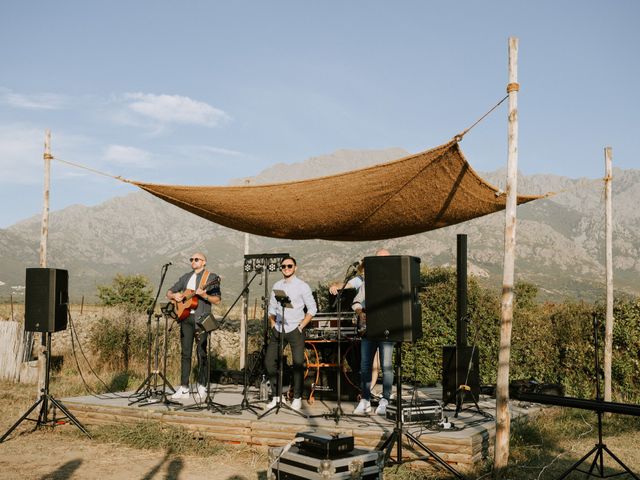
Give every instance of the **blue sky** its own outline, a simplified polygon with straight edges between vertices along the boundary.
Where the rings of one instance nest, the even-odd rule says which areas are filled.
[[[51,128],[53,156],[131,179],[163,183],[224,185],[232,178],[253,175],[278,162],[293,163],[340,149],[371,149],[401,147],[413,153],[443,143],[471,124],[506,94],[508,36],[519,37],[520,126],[519,167],[522,172],[596,178],[604,174],[603,147],[611,145],[616,168],[636,168],[639,143],[640,3],[634,0],[608,1],[340,1],[165,1],[53,2],[27,1],[0,4],[0,202],[0,229],[42,211],[42,160],[44,129]],[[124,183],[53,162],[51,208],[57,210],[72,204],[92,205],[136,190]],[[466,136],[461,146],[475,170],[490,171],[506,166],[507,102]]]

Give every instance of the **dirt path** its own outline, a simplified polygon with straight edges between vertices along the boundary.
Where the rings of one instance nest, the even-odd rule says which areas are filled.
[[[37,431],[12,437],[0,445],[0,479],[41,480],[86,479],[195,480],[209,479],[232,480],[266,478],[266,461],[264,456],[242,452],[238,454],[231,453],[224,457],[206,458],[183,455],[173,455],[163,451],[140,450],[113,444],[100,443],[65,433]]]

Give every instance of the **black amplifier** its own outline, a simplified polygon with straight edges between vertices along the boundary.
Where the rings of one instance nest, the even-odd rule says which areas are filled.
[[[336,458],[352,451],[354,447],[354,440],[353,436],[347,435],[340,433],[335,433],[316,431],[297,432],[296,436],[304,439],[296,443],[299,450],[314,454],[326,458]]]
[[[402,403],[402,417],[403,423],[438,422],[442,421],[443,411],[441,403],[433,399],[420,399],[409,402],[404,399]],[[397,405],[395,400],[387,405],[386,414],[386,418],[390,420],[396,421],[397,415]]]

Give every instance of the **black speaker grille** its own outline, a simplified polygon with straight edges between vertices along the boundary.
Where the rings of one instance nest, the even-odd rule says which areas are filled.
[[[410,256],[375,256],[364,258],[366,296],[367,338],[374,340],[386,340],[398,342],[414,342],[422,336],[421,306],[418,294],[420,283],[420,258]]]
[[[67,270],[48,268],[27,268],[25,286],[25,330],[36,332],[52,332],[65,330],[67,326],[68,290],[68,274]]]

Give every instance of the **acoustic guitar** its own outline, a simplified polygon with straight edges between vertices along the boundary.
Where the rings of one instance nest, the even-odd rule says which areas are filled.
[[[172,308],[168,309],[170,317],[179,322],[185,319],[189,316],[191,310],[193,310],[197,307],[199,298],[196,294],[195,290],[187,289],[181,292],[185,297],[180,301],[171,300]],[[207,282],[202,289],[205,291],[212,287],[220,284],[220,277],[213,275],[214,278]]]

